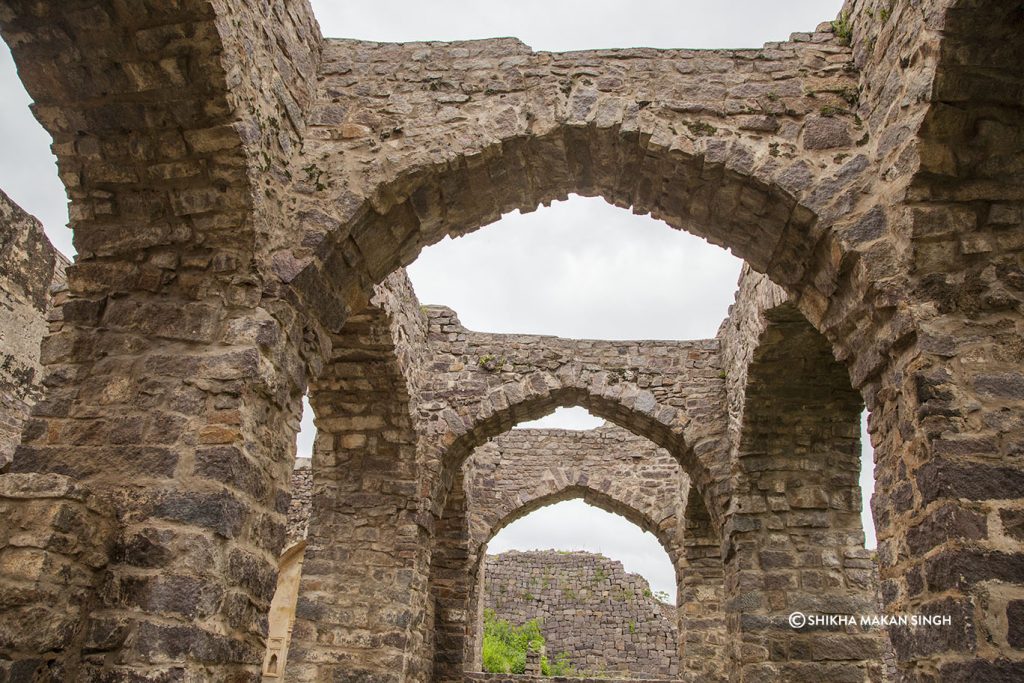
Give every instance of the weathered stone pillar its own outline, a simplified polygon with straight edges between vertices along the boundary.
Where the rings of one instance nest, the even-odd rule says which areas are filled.
[[[310,401],[316,415],[317,437],[313,455],[313,502],[287,674],[290,681],[357,680],[376,683],[426,681],[431,677],[430,654],[425,651],[430,541],[430,520],[420,519],[415,439],[406,384],[397,365],[390,331],[379,309],[370,309],[348,320],[343,334],[335,340],[334,352],[321,378],[310,387]]]
[[[42,369],[39,363],[39,345],[47,330],[46,317],[52,306],[51,289],[61,287],[68,260],[50,244],[39,221],[25,212],[0,190],[0,470],[6,468],[20,439],[23,423],[33,405],[42,395]]]
[[[257,669],[262,654],[266,612],[274,586],[275,558],[283,542],[288,485],[302,377],[301,366],[286,344],[287,335],[270,316],[256,308],[243,317],[212,303],[139,295],[105,299],[83,298],[85,268],[74,266],[69,276],[73,298],[63,306],[64,322],[44,344],[43,359],[50,371],[47,396],[34,410],[11,468],[16,473],[68,475],[112,509],[118,523],[109,556],[89,558],[93,566],[104,568],[91,615],[76,624],[76,636],[61,644],[72,649],[75,637],[89,654],[70,678],[104,674],[110,680],[130,679],[138,668],[205,672],[222,678]],[[45,493],[39,501],[25,495],[18,503],[37,508],[53,497]],[[65,503],[56,499],[44,519]],[[93,358],[99,348],[108,349],[102,359]],[[21,540],[10,537],[8,552]],[[30,619],[21,628],[35,628]]]
[[[258,677],[277,556],[281,549],[297,418],[306,376],[298,348],[316,346],[294,306],[275,298],[275,283],[259,247],[286,224],[272,198],[285,183],[290,156],[302,135],[304,107],[312,91],[321,37],[307,4],[187,1],[168,3],[76,2],[55,4],[5,0],[0,5],[0,30],[11,48],[39,121],[51,135],[62,181],[67,188],[78,259],[68,271],[67,299],[53,315],[41,355],[46,391],[27,422],[13,464],[14,475],[65,476],[74,479],[91,518],[81,525],[68,518],[68,497],[45,487],[7,499],[8,514],[28,526],[5,540],[4,557],[16,557],[23,547],[47,548],[40,586],[67,583],[66,563],[76,562],[74,590],[26,592],[11,584],[0,587],[1,623],[12,624],[24,643],[47,624],[39,609],[67,614],[60,640],[24,649],[18,640],[0,645],[0,658],[22,675],[74,680],[207,679],[233,681]],[[60,543],[40,541],[53,527],[66,536]],[[105,556],[106,511],[115,522]],[[95,584],[91,602],[82,594]]]
[[[910,681],[923,681],[934,666],[942,680],[1019,680],[1024,673],[1024,586],[1024,505],[1024,473],[1016,459],[1024,440],[1020,417],[1024,412],[1024,367],[1007,362],[1003,347],[989,338],[973,341],[964,331],[946,338],[950,355],[917,354],[906,371],[886,373],[878,392],[879,402],[872,406],[871,432],[875,446],[878,478],[872,504],[878,530],[882,596],[890,613],[949,617],[951,624],[924,628],[892,627],[891,638],[901,675]],[[952,331],[949,319],[936,324]],[[923,343],[931,345],[941,339],[935,337]]]
[[[886,141],[880,163],[890,184],[903,185],[900,206],[889,214],[888,231],[896,236],[905,271],[882,287],[865,277],[885,305],[901,304],[891,324],[859,342],[862,347],[893,350],[863,363],[863,392],[870,411],[876,463],[876,488],[872,503],[878,534],[882,594],[890,613],[949,616],[951,625],[890,630],[902,681],[1012,681],[1024,679],[1024,421],[1024,358],[1021,353],[1024,305],[1024,208],[1022,204],[1020,159],[1024,153],[1024,43],[1020,5],[999,0],[937,0],[922,12],[908,4],[886,25],[860,20],[855,52],[871,102],[871,121]],[[899,58],[903,77],[899,87],[892,87],[893,62]],[[873,8],[863,1],[853,8],[862,17]]]
[[[465,494],[463,488],[463,474],[460,470],[447,497],[445,511],[436,528],[434,547],[431,558],[431,596],[434,602],[434,671],[432,680],[436,683],[451,683],[463,680],[465,670],[477,670],[471,667],[480,656],[472,651],[473,639],[469,636],[473,630],[476,611],[471,604],[474,574],[471,553]]]
[[[695,489],[691,487],[686,509],[682,542],[685,561],[683,567],[676,569],[679,580],[677,604],[679,627],[681,672],[687,676],[693,676],[702,681],[726,680],[728,673],[725,615],[723,609],[724,573],[721,556],[721,542],[702,500]]]
[[[768,326],[761,336],[748,372],[734,493],[725,526],[726,608],[732,651],[732,680],[829,680],[870,681],[881,680],[884,631],[844,627],[794,628],[788,620],[790,614],[863,616],[876,613],[870,553],[865,549],[860,521],[859,444],[860,395],[851,389],[846,369],[835,361],[828,344],[791,305],[785,304],[766,312]]]
[[[0,474],[0,516],[5,521],[0,527],[0,595],[4,600],[0,628],[0,680],[12,682],[34,680],[52,681],[73,680],[79,676],[81,651],[86,638],[82,625],[97,602],[96,591],[116,533],[116,522],[111,508],[72,478],[57,474]]]

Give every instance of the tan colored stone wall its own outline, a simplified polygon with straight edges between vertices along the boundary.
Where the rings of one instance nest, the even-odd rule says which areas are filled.
[[[517,625],[536,618],[545,637],[548,657],[554,659],[565,653],[574,667],[582,673],[604,678],[674,678],[680,673],[675,608],[657,601],[644,577],[625,573],[621,563],[596,554],[579,552],[565,553],[553,551],[525,552],[509,551],[496,556],[487,556],[485,563],[485,608],[494,610],[497,617]]]
[[[434,619],[427,582],[434,529],[449,500],[457,500],[456,472],[472,449],[518,422],[565,404],[582,404],[677,455],[707,505],[707,527],[721,532],[733,678],[832,680],[875,677],[875,643],[787,629],[784,610],[836,587],[846,608],[865,604],[851,466],[855,392],[869,408],[876,459],[875,513],[883,599],[891,612],[953,613],[957,627],[921,634],[893,628],[900,677],[906,681],[1024,679],[1024,546],[1021,541],[1024,430],[1022,185],[1024,49],[1018,3],[1001,0],[867,0],[851,1],[852,37],[823,26],[756,50],[607,50],[536,54],[514,39],[404,44],[321,39],[309,5],[301,0],[48,3],[1,0],[0,26],[43,125],[53,137],[79,255],[39,356],[48,380],[2,486],[4,514],[0,672],[9,677],[253,679],[258,673],[277,554],[282,548],[300,399],[308,385],[325,432],[316,452],[307,585],[325,590],[298,603],[306,680],[355,675],[371,683],[427,680]],[[510,369],[496,361],[511,340],[450,329],[427,329],[425,351],[410,352],[392,331],[424,329],[374,317],[383,310],[375,288],[430,243],[477,229],[513,209],[527,210],[571,193],[601,197],[728,247],[790,296],[761,334],[744,382],[731,382],[720,344],[594,344],[585,340],[523,340]],[[812,344],[813,354],[786,355],[788,332]],[[791,371],[804,361],[825,361],[821,375]],[[742,423],[730,433],[725,408],[743,407]],[[668,374],[669,385],[639,385]]]
[[[308,531],[313,482],[311,458],[297,458],[292,478],[292,493],[288,511],[286,548],[306,539]]]
[[[40,344],[48,329],[46,317],[51,307],[51,291],[65,282],[64,271],[69,261],[48,242],[40,222],[25,212],[0,191],[0,471],[13,459],[15,447],[20,443],[22,426],[32,406],[42,395],[43,368],[40,362]]]

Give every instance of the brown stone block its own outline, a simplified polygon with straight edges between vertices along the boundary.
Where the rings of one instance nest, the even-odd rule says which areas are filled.
[[[108,573],[99,592],[105,605],[115,609],[135,608],[148,613],[160,613],[179,616],[189,620],[201,620],[217,612],[223,597],[223,590],[218,583],[209,577],[166,574],[150,576],[117,575]]]
[[[175,451],[162,447],[124,445],[107,447],[83,445],[74,447],[57,447],[27,446],[19,448],[12,464],[12,472],[54,472],[82,479],[115,471],[127,477],[144,475],[149,477],[158,476],[169,477],[173,475],[179,456]]]
[[[915,476],[918,488],[921,493],[923,505],[942,498],[977,500],[1017,498],[1024,489],[1024,470],[1015,468],[990,465],[974,462],[966,462],[960,463],[948,460],[934,460],[923,465],[917,472]]]
[[[104,323],[112,328],[135,332],[141,334],[181,340],[210,342],[216,339],[223,313],[220,308],[207,304],[182,302],[168,303],[125,298],[112,301],[108,304],[104,318]]]
[[[211,633],[196,625],[166,625],[140,622],[128,644],[129,652],[145,662],[154,663],[182,661],[185,657],[209,664],[222,664],[235,663],[254,664],[261,660],[262,652],[255,642],[249,643],[237,638]]]
[[[988,683],[1018,683],[1024,679],[1024,661],[1003,659],[990,660],[978,658],[964,661],[945,663],[940,670],[940,680],[944,683],[977,683],[981,681]]]
[[[249,510],[248,506],[226,491],[213,493],[168,491],[154,494],[153,500],[148,506],[154,516],[181,522],[210,530],[225,538],[236,538],[241,531]]]
[[[987,523],[985,515],[965,509],[954,502],[937,507],[907,531],[907,545],[913,556],[919,556],[949,540],[977,540],[987,537]]]
[[[953,589],[966,590],[976,583],[992,580],[1005,581],[1009,583],[1018,583],[1024,574],[1024,553],[1012,553],[983,550],[975,548],[952,548],[926,559],[925,564],[928,590],[939,591]]]

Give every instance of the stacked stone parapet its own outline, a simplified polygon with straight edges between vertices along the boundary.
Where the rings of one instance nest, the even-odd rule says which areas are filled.
[[[40,343],[47,330],[47,316],[52,306],[51,289],[63,287],[68,259],[53,247],[45,235],[39,221],[25,212],[0,190],[0,471],[12,460],[16,446],[20,443],[23,424],[31,408],[42,396],[42,367],[40,359]]]
[[[675,608],[659,600],[643,577],[625,572],[621,563],[598,554],[582,552],[536,551],[524,552],[510,551],[485,558],[485,607],[495,611],[496,617],[517,625],[536,619],[545,638],[549,660],[564,657],[580,674],[615,678],[656,677],[675,678],[679,673]]]

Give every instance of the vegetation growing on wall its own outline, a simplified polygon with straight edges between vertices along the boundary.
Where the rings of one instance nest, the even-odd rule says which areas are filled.
[[[494,611],[489,609],[484,612],[483,667],[485,672],[523,674],[525,670],[527,651],[541,651],[545,642],[536,620],[531,620],[520,626],[513,626],[507,620],[497,619]],[[576,673],[569,662],[567,653],[560,653],[553,663],[545,656],[541,658],[541,674],[547,676],[570,676]]]

